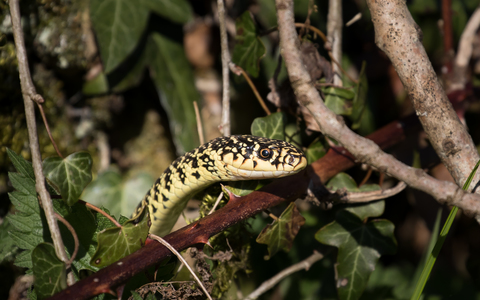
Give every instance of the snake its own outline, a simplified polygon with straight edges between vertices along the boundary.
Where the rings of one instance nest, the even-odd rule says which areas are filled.
[[[297,173],[306,167],[307,160],[303,152],[293,145],[282,140],[271,139],[249,135],[234,135],[223,137],[219,137],[208,142],[176,159],[159,177],[137,207],[135,214],[140,214],[143,209],[148,208],[151,226],[149,232],[159,236],[165,236],[170,232],[191,197],[200,191],[217,182],[278,178],[288,176]]]

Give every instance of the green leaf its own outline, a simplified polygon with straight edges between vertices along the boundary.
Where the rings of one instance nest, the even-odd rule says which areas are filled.
[[[47,225],[45,220],[40,217],[41,210],[39,205],[35,188],[35,181],[30,176],[19,173],[9,173],[9,177],[12,184],[17,190],[9,194],[9,198],[16,209],[16,214],[7,214],[6,220],[11,226],[12,229],[7,232],[15,245],[21,249],[32,250],[40,243],[44,241],[44,229]],[[32,266],[30,251],[25,251],[16,256],[15,265],[22,267],[31,268]],[[25,161],[21,162],[23,158],[16,156],[20,159],[15,164],[26,166]],[[27,171],[22,173],[28,174]]]
[[[87,186],[82,195],[82,199],[94,205],[107,207],[110,209],[110,213],[118,217],[122,214],[125,215],[131,215],[131,214],[153,184],[154,180],[151,176],[145,173],[140,173],[136,174],[132,177],[128,177],[124,180],[118,171],[111,169],[99,174],[95,181]]]
[[[236,30],[237,34],[235,38],[236,42],[233,50],[232,59],[233,62],[242,68],[253,77],[258,77],[260,68],[259,65],[260,61],[265,55],[265,46],[258,36],[256,27],[249,11],[245,11],[236,21]]]
[[[334,112],[339,115],[350,115],[352,112],[352,101],[356,95],[353,91],[342,88],[332,87],[326,87],[322,89],[325,99],[325,104],[328,108]]]
[[[43,163],[43,172],[48,180],[57,187],[64,201],[70,206],[74,204],[78,199],[86,185],[91,182],[92,176],[91,171],[92,163],[92,159],[89,153],[85,152],[78,152],[70,155],[64,159],[57,157],[46,158]]]
[[[106,75],[113,70],[134,50],[138,43],[142,34],[146,27],[148,19],[149,9],[143,5],[139,0],[90,0],[90,18],[97,37],[100,53],[104,64],[104,68]]]
[[[135,220],[130,220],[124,224],[121,228],[116,227],[107,229],[98,234],[98,247],[90,262],[90,265],[101,268],[107,266],[116,261],[140,249],[147,237],[149,228],[148,223],[149,219],[146,210],[143,210],[139,223],[134,223]]]
[[[352,125],[352,129],[358,129],[361,125],[361,120],[364,115],[364,112],[366,108],[366,103],[368,88],[368,82],[366,74],[366,64],[367,63],[363,62],[359,77],[359,81],[355,88],[355,96],[353,100],[352,114],[349,117],[353,123]]]
[[[26,160],[20,155],[16,154],[15,152],[8,148],[6,148],[7,153],[15,168],[19,173],[32,180],[35,181],[34,171],[31,162],[30,162]]]
[[[325,146],[320,139],[316,139],[315,141],[311,143],[309,147],[306,149],[305,154],[307,158],[308,164],[310,164],[314,162],[324,156],[327,152],[327,150]]]
[[[326,185],[326,187],[332,190],[336,190],[344,188],[348,190],[346,191],[353,192],[363,192],[379,190],[381,189],[379,185],[373,184],[365,184],[358,188],[356,183],[353,178],[348,175],[348,174],[342,172],[340,173],[339,173],[330,180]]]
[[[157,14],[173,22],[184,24],[192,20],[193,18],[193,14],[192,9],[188,1],[184,0],[141,0],[141,4],[153,11]]]
[[[358,299],[363,292],[367,284],[370,274],[374,271],[376,263],[381,255],[388,254],[393,254],[396,250],[396,241],[393,234],[394,224],[387,220],[375,220],[365,223],[362,219],[348,211],[344,210],[337,213],[335,221],[322,228],[316,233],[315,238],[321,243],[333,246],[338,248],[337,264],[336,268],[337,280],[337,287],[339,298],[343,300]]]
[[[39,299],[42,299],[51,296],[67,287],[66,280],[66,271],[65,264],[56,256],[54,246],[48,243],[40,243],[32,252],[33,271],[35,279],[35,290]]]
[[[85,95],[97,95],[107,93],[109,90],[109,84],[106,76],[104,72],[100,72],[97,76],[90,80],[84,83],[82,89],[82,93]]]
[[[153,33],[150,37],[148,47],[149,53],[151,73],[160,96],[161,103],[167,113],[173,138],[177,149],[178,154],[182,154],[193,149],[199,145],[198,141],[195,112],[194,112],[193,101],[200,101],[200,96],[198,92],[195,88],[193,73],[191,68],[186,58],[183,47],[181,44],[157,33]]]
[[[298,233],[301,226],[305,223],[305,219],[300,214],[295,204],[292,202],[277,220],[274,221],[273,224],[266,226],[259,235],[256,240],[259,243],[268,245],[269,254],[264,259],[268,260],[279,251],[283,250],[288,253],[293,244],[293,240]]]
[[[13,227],[9,221],[9,219],[4,219],[0,226],[0,245],[2,245],[0,248],[0,264],[6,261],[13,261],[15,257],[19,252],[19,248],[14,241],[10,235],[9,231],[13,230]]]
[[[281,112],[277,112],[265,117],[261,117],[257,118],[252,122],[251,129],[252,135],[257,136],[264,137],[272,139],[285,140],[285,134],[284,130],[285,126],[285,115]]]

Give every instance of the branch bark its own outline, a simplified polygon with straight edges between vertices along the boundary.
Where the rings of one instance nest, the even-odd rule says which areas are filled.
[[[412,187],[430,194],[440,203],[459,206],[468,214],[477,216],[480,212],[480,196],[466,193],[458,186],[453,183],[437,180],[427,174],[422,170],[410,167],[397,160],[392,156],[384,152],[373,142],[354,133],[344,124],[343,119],[337,116],[325,106],[317,91],[314,87],[310,77],[302,62],[300,54],[297,35],[294,24],[293,0],[276,0],[281,49],[291,82],[298,102],[307,108],[315,119],[324,134],[338,141],[354,156],[356,160],[367,164],[406,183]],[[451,136],[445,144],[450,147],[450,155],[452,150],[458,151],[455,155],[454,163],[462,164],[457,158],[468,156],[471,151],[471,145],[461,144],[462,150],[458,144],[449,145],[448,141],[458,142],[458,138]],[[474,158],[468,157],[468,162],[474,161],[468,170],[465,178],[461,177],[465,181],[476,162],[476,152]],[[454,173],[458,179],[464,174],[458,171]],[[466,132],[462,125],[461,131]],[[421,76],[419,73],[412,76]],[[468,135],[465,139],[471,140]],[[397,49],[409,49],[403,47]],[[439,130],[446,127],[441,126]],[[452,119],[449,112],[450,121]],[[452,136],[454,131],[452,127]],[[445,160],[445,151],[443,156]]]
[[[406,5],[405,1],[401,0],[387,1],[381,0],[377,1],[367,0],[367,4],[370,10],[375,29],[375,37],[377,46],[389,57],[412,101],[417,115],[433,147],[459,187],[461,187],[468,177],[476,163],[480,158],[471,137],[453,109],[422,45],[422,31],[414,21]],[[478,182],[480,175],[477,174],[474,179],[474,183]]]

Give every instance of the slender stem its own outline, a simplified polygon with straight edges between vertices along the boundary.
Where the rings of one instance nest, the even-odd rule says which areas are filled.
[[[78,201],[83,204],[87,207],[91,209],[96,211],[104,216],[111,221],[114,225],[118,227],[122,227],[122,225],[111,216],[104,211],[94,205],[79,199]]]
[[[20,19],[19,0],[9,0],[12,25],[18,61],[19,74],[25,109],[25,114],[26,118],[33,166],[36,182],[36,191],[40,196],[47,221],[50,230],[56,253],[60,260],[66,263],[69,261],[60,232],[50,196],[45,186],[45,179],[42,168],[42,163],[36,125],[35,114],[33,101],[41,103],[44,99],[36,93],[30,74]],[[70,286],[75,282],[72,271],[67,274],[67,281]]]
[[[250,87],[251,88],[260,104],[268,116],[269,115],[272,114],[266,105],[252,81],[249,77],[247,73],[239,66],[235,66],[236,69],[243,75]]]
[[[220,129],[224,136],[228,136],[231,134],[230,125],[230,102],[229,79],[229,64],[231,59],[228,47],[228,37],[226,29],[225,20],[225,8],[223,0],[217,0],[219,22],[220,26],[221,45],[222,61],[222,75],[223,85],[222,108],[222,121],[220,127],[222,128]]]
[[[54,140],[49,127],[47,119],[44,112],[43,107],[41,103],[37,103],[39,110],[45,126],[49,137],[52,144],[54,148],[57,153],[57,155],[63,159],[64,158],[57,146],[57,145]]]

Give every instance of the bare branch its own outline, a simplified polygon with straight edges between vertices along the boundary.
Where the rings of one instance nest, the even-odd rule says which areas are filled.
[[[480,196],[466,193],[454,183],[437,180],[427,174],[422,170],[410,167],[397,160],[392,156],[383,152],[375,143],[354,133],[331,111],[325,106],[313,84],[308,73],[302,63],[298,43],[297,35],[294,24],[293,0],[276,0],[281,47],[284,59],[298,102],[306,107],[315,119],[324,134],[331,137],[339,142],[355,157],[358,162],[363,162],[406,183],[412,187],[430,194],[439,202],[458,206],[464,210],[467,214],[476,215],[480,213]],[[476,160],[470,169],[475,166]],[[466,148],[470,146],[464,144]]]
[[[12,25],[18,61],[19,73],[24,102],[30,146],[32,158],[32,163],[34,171],[36,183],[36,191],[40,196],[45,213],[48,225],[50,230],[56,253],[59,259],[66,263],[69,261],[60,232],[50,196],[45,186],[45,179],[42,168],[42,161],[38,139],[34,107],[33,101],[40,103],[44,102],[43,98],[37,94],[31,78],[21,25],[19,4],[18,0],[9,0]],[[70,286],[75,282],[72,271],[67,274],[67,281]]]
[[[377,46],[389,57],[412,101],[417,115],[431,143],[442,162],[447,168],[457,184],[460,188],[468,177],[475,164],[480,158],[473,142],[465,127],[460,121],[439,81],[422,44],[422,33],[419,27],[414,21],[404,0],[386,1],[374,1],[368,0],[367,4],[370,10],[375,29],[375,37]],[[480,173],[475,176],[474,183],[480,179]],[[472,185],[471,189],[476,185]]]

